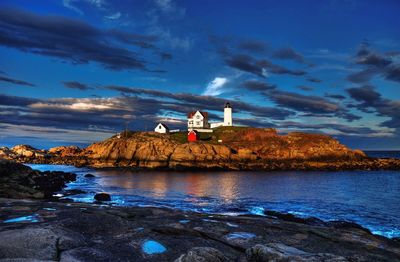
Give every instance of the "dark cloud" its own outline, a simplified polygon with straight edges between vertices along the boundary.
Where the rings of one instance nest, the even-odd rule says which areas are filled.
[[[42,100],[31,98],[21,97],[5,95],[4,94],[0,94],[0,106],[26,106],[33,103],[39,102]]]
[[[306,113],[306,115],[309,114],[309,116],[333,116],[343,118],[349,121],[360,119],[360,117],[348,112],[349,111],[342,107],[338,104],[322,97],[314,96],[308,96],[295,93],[275,90],[268,92],[264,92],[264,95],[281,107],[292,109],[297,111]]]
[[[242,86],[249,90],[254,91],[265,91],[269,90],[277,88],[276,87],[276,85],[263,82],[262,82],[255,80],[249,80],[242,83]]]
[[[146,60],[143,56],[143,52],[139,53],[123,47],[117,43],[129,44],[141,48],[149,48],[154,49],[154,42],[156,38],[149,36],[136,35],[114,30],[102,30],[92,26],[82,21],[60,16],[44,16],[20,10],[3,8],[0,11],[0,45],[18,49],[22,51],[47,56],[56,57],[77,64],[83,64],[91,62],[96,62],[109,69],[118,70],[126,70],[133,69],[148,70]]]
[[[312,91],[315,89],[312,87],[303,85],[299,85],[298,87],[297,85],[297,88],[302,90],[305,91]]]
[[[233,68],[259,76],[264,78],[268,73],[279,74],[287,74],[297,76],[301,76],[306,74],[306,72],[299,70],[291,70],[281,66],[274,64],[269,61],[265,59],[258,60],[248,55],[235,55],[231,56],[227,56],[223,59],[227,65]]]
[[[355,107],[364,112],[372,112],[368,109],[373,109],[380,116],[386,117],[390,118],[390,119],[381,123],[380,126],[383,126],[396,129],[399,134],[400,132],[400,103],[399,101],[383,98],[381,94],[372,86],[368,85],[354,88],[350,88],[346,90],[354,100],[358,102]]]
[[[346,78],[350,81],[354,83],[366,83],[370,80],[375,76],[379,75],[383,77],[384,79],[397,82],[400,82],[400,64],[397,63],[392,59],[397,56],[394,52],[386,53],[382,54],[371,50],[369,45],[363,43],[355,56],[355,63],[364,67],[361,71],[351,74]]]
[[[308,76],[307,81],[315,83],[319,83],[323,81],[317,78],[309,77]]]
[[[358,64],[367,65],[375,67],[382,68],[387,66],[392,63],[392,61],[384,56],[377,53],[372,52],[367,45],[363,44],[360,48],[356,55],[356,63]]]
[[[260,41],[252,40],[243,40],[245,41],[241,41],[238,45],[238,49],[239,49],[255,53],[265,53],[268,47],[269,46],[265,43]]]
[[[330,129],[335,130],[347,135],[369,135],[380,132],[379,130],[374,130],[368,127],[358,126],[352,126],[340,124],[324,123],[320,124],[316,124],[302,123],[290,121],[284,121],[286,122],[281,122],[279,125],[280,128],[289,128],[300,129],[313,130]]]
[[[305,63],[305,61],[303,55],[302,55],[291,48],[282,48],[275,51],[272,56],[275,58],[282,59],[293,60],[300,63]]]
[[[381,94],[376,91],[375,91],[373,87],[368,85],[363,86],[355,88],[350,88],[346,90],[352,98],[359,102],[362,102],[365,107],[372,107],[381,100]]]
[[[17,85],[27,86],[34,87],[35,85],[31,83],[21,80],[19,80],[3,76],[0,76],[0,81],[10,83]]]
[[[350,82],[357,83],[365,83],[372,79],[379,71],[374,68],[369,68],[365,69],[355,73],[353,73],[347,76],[347,78]]]
[[[325,94],[325,97],[339,100],[344,100],[346,97],[342,95],[338,94]]]
[[[85,84],[75,81],[65,81],[63,82],[62,82],[65,87],[73,89],[86,90],[93,89],[93,88]]]
[[[390,67],[385,71],[384,75],[387,80],[395,81],[396,82],[400,82],[400,65],[395,65]]]

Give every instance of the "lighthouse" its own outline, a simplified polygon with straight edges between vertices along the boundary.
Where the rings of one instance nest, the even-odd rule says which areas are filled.
[[[231,103],[226,103],[224,107],[224,121],[223,126],[233,126],[232,119],[232,108],[230,104]]]

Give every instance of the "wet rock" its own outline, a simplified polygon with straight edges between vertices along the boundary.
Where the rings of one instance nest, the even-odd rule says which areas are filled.
[[[302,251],[302,250],[279,243],[272,243],[264,245],[258,244],[246,250],[246,255],[248,262],[269,262],[267,261],[281,262],[294,261],[292,262],[301,261],[307,261],[312,262],[323,261],[340,262],[351,261],[344,257],[331,254],[322,253],[318,254],[314,254]]]
[[[64,196],[68,196],[80,194],[85,194],[86,192],[82,190],[78,189],[69,189],[71,190],[66,190],[64,194]]]
[[[34,170],[21,164],[10,161],[0,159],[0,197],[17,198],[51,198],[55,192],[62,190],[66,185],[66,183],[76,180],[76,175],[71,173],[57,172],[42,172]]]
[[[222,262],[229,261],[227,257],[225,257],[223,253],[218,250],[214,248],[208,247],[195,247],[191,249],[187,252],[188,253],[181,255],[177,260],[176,258],[175,262],[206,262],[204,261],[211,262]]]
[[[88,178],[95,178],[95,175],[88,173],[90,174],[87,174],[83,177]]]
[[[367,233],[372,234],[371,231],[366,228],[365,228],[358,224],[353,222],[345,221],[331,221],[326,223],[328,224],[326,225],[339,229],[357,229],[363,231]]]
[[[268,211],[264,211],[264,214],[268,216],[274,217],[279,219],[292,222],[305,224],[312,225],[319,225],[324,226],[327,224],[326,223],[319,219],[314,217],[306,218],[301,218],[289,213],[281,213],[276,211],[266,210]]]
[[[94,197],[95,200],[100,201],[111,201],[111,196],[109,194],[105,193],[97,193]]]

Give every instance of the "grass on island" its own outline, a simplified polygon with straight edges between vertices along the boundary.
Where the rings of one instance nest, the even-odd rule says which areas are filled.
[[[220,143],[217,141],[222,140],[222,143],[227,142],[232,142],[237,140],[243,133],[242,131],[250,130],[254,129],[259,131],[264,130],[264,131],[267,129],[259,128],[261,129],[256,128],[240,126],[223,126],[214,128],[212,133],[205,133],[199,132],[199,141],[210,143]],[[126,130],[128,131],[123,131],[119,134],[123,138],[131,138],[138,134],[144,134],[149,137],[159,137],[160,134],[153,132],[146,132],[136,131]],[[185,130],[179,132],[171,133],[168,135],[170,139],[175,141],[179,143],[188,143],[187,138],[188,132]],[[118,135],[114,135],[113,138],[117,137]]]
[[[205,133],[199,132],[199,136],[200,136],[199,140],[204,142],[217,143],[218,143],[218,140],[222,140],[225,136],[227,134],[232,134],[245,129],[250,128],[248,127],[243,127],[233,126],[231,127],[220,127],[213,129],[213,133]],[[170,138],[180,143],[187,143],[187,131],[182,131],[180,132],[172,133],[170,134]]]

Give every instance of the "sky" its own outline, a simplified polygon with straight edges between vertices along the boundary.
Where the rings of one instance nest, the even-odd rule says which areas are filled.
[[[217,1],[142,0],[138,1],[118,0],[1,0],[0,5],[0,146],[28,144],[41,148],[63,145],[84,146],[111,136],[125,129],[151,131],[160,121],[172,128],[185,129],[187,112],[200,110],[209,112],[211,122],[222,121],[224,102],[230,102],[233,108],[235,125],[276,128],[282,134],[298,131],[331,135],[349,147],[370,150],[400,150],[400,1],[352,0],[309,0]]]

